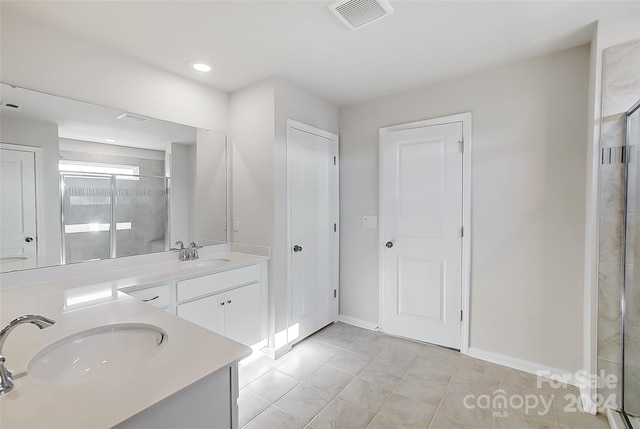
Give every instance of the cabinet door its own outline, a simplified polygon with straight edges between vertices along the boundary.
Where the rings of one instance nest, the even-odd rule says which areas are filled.
[[[260,283],[255,283],[232,290],[225,293],[225,323],[226,331],[225,335],[229,338],[249,346],[257,343],[260,339],[261,308],[260,307]]]
[[[221,335],[225,335],[225,308],[226,306],[224,294],[219,294],[204,298],[202,298],[188,303],[177,305],[177,316],[217,333]]]

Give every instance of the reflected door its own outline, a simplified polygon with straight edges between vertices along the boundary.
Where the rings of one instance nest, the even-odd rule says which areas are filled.
[[[337,316],[337,272],[338,240],[337,235],[338,199],[337,136],[291,121],[288,132],[287,145],[287,154],[288,162],[287,179],[290,192],[290,258],[291,302],[289,328],[289,342],[305,337],[334,321]]]
[[[392,131],[381,134],[381,179],[380,206],[381,222],[382,330],[388,333],[458,349],[460,345],[462,276],[462,153],[460,143],[462,139],[462,122]]]
[[[37,254],[36,221],[35,167],[35,156],[33,152],[1,149],[0,156],[0,224],[1,228],[0,243],[0,254],[4,255],[25,254]]]

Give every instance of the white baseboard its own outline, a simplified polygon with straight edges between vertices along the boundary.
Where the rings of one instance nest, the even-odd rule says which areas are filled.
[[[269,347],[265,347],[260,350],[266,355],[272,359],[276,360],[287,353],[292,350],[292,346],[290,344],[286,344],[288,345],[283,346],[276,350],[276,349]]]
[[[542,364],[476,348],[469,347],[469,356],[493,363],[505,366],[535,375],[543,374],[543,377],[558,380],[562,380],[571,385],[579,388],[583,409],[590,414],[596,414],[597,410],[597,406],[592,399],[592,393],[587,381],[577,377],[577,374],[568,370],[558,369]]]
[[[338,315],[338,321],[351,325],[359,327],[370,330],[378,330],[378,324],[347,316],[343,315]]]

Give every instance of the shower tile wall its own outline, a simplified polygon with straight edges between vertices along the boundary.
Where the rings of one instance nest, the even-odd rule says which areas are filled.
[[[620,381],[621,373],[621,309],[620,305],[622,266],[622,244],[624,193],[624,167],[621,148],[625,145],[625,113],[640,97],[640,40],[610,47],[604,51],[603,98],[601,125],[600,190],[599,270],[598,293],[598,373],[615,374]],[[615,395],[616,401],[604,405],[616,407],[620,405],[620,383],[615,387],[601,386],[599,393],[604,395],[604,399],[611,398]],[[627,371],[635,371],[640,377],[640,369],[627,367]]]
[[[117,186],[121,193],[117,196],[116,222],[132,222],[131,230],[117,230],[117,256],[127,256],[161,251],[165,251],[166,213],[164,193],[165,183],[164,179],[141,178],[139,181],[117,180]],[[108,258],[110,253],[108,233],[85,232],[85,233],[66,234],[65,250],[67,262],[75,262],[98,258],[99,259]],[[66,160],[113,164],[139,166],[139,175],[144,176],[165,176],[165,161],[130,157],[61,150],[60,158]],[[74,206],[72,215],[66,217],[73,223],[95,222],[108,223],[110,213],[108,211],[102,216],[98,215],[104,210],[104,204],[88,204],[86,200],[83,204]],[[95,187],[95,180],[87,179],[84,184],[76,181],[74,187]],[[65,201],[65,208],[68,209],[69,201]],[[105,196],[106,201],[109,205],[109,197]],[[95,203],[100,202],[94,197]]]

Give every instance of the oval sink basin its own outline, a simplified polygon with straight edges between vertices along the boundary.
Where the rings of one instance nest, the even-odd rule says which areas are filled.
[[[181,263],[181,268],[190,269],[212,267],[219,266],[231,262],[231,260],[227,258],[213,258],[211,259],[197,260],[189,261],[185,261]]]
[[[17,256],[15,257],[4,257],[0,258],[0,263],[11,263],[22,262],[28,259],[27,257],[23,257]]]
[[[167,342],[168,338],[166,332],[156,326],[144,324],[129,323],[103,326],[87,330],[62,339],[46,347],[37,353],[29,362],[27,368],[27,375],[39,380],[52,383],[69,383],[78,382],[88,378],[103,377],[126,374],[143,364],[159,353]]]

